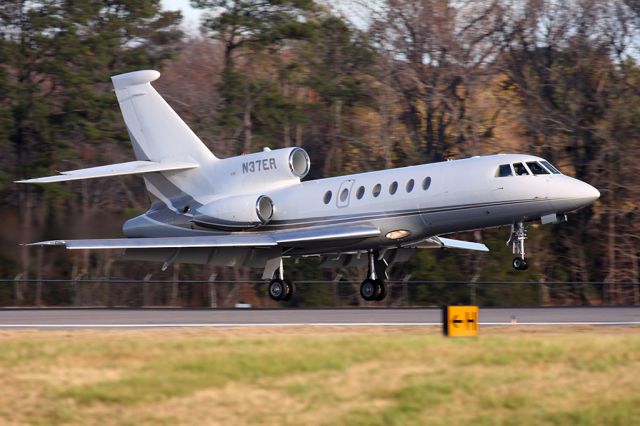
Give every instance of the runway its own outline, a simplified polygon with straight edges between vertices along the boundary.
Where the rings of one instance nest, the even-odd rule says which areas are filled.
[[[440,325],[441,313],[440,309],[399,309],[377,308],[337,309],[133,309],[89,309],[85,308],[65,309],[23,309],[5,308],[0,310],[0,328],[149,328],[172,327],[246,327],[303,325],[326,326],[419,326]],[[521,325],[624,325],[640,325],[640,307],[563,307],[559,308],[480,308],[480,325],[491,326],[516,324]]]

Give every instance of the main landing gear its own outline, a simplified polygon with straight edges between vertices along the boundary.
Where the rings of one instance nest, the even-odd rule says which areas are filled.
[[[517,270],[526,270],[528,266],[525,255],[525,241],[527,237],[525,224],[522,222],[518,222],[512,226],[512,233],[506,245],[512,245],[513,253],[520,256],[514,258],[512,262],[512,266]]]
[[[289,280],[284,278],[283,262],[281,258],[280,262],[280,266],[278,270],[278,277],[271,280],[269,284],[268,291],[270,297],[275,301],[286,301],[290,300],[295,292],[295,285]]]
[[[369,260],[369,269],[368,276],[362,283],[360,289],[360,294],[365,301],[381,301],[387,296],[387,289],[386,285],[376,270],[383,275],[384,275],[386,267],[386,262],[384,260],[378,260],[377,257],[378,253],[373,251],[368,252]]]

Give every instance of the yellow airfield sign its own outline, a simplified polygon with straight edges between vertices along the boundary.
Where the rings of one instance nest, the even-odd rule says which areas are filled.
[[[474,336],[478,334],[479,310],[477,306],[443,306],[443,331],[446,336]]]

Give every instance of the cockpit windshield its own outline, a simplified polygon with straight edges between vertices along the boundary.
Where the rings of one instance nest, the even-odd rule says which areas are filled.
[[[541,162],[543,166],[545,166],[551,173],[556,174],[561,174],[561,172],[555,167],[547,161],[546,160],[542,160]]]
[[[533,161],[531,162],[527,162],[528,167],[534,175],[550,174],[549,173],[549,172],[537,162]]]
[[[495,177],[523,176],[532,175],[547,175],[551,173],[556,174],[561,174],[561,172],[547,161],[545,160],[538,161],[529,161],[525,163],[521,162],[509,164],[503,164],[499,165],[495,172]]]
[[[517,176],[528,175],[529,175],[529,173],[525,167],[523,163],[514,163],[513,165],[515,172]]]

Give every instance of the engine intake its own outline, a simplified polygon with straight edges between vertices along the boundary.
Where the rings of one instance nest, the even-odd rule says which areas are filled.
[[[291,170],[294,175],[300,178],[304,177],[308,174],[310,167],[310,159],[307,153],[304,149],[300,148],[294,148],[289,155],[289,165]]]
[[[269,222],[273,216],[274,210],[273,201],[267,196],[262,195],[258,197],[256,204],[256,212],[259,219],[264,225]]]
[[[243,229],[250,228],[266,224],[272,219],[275,209],[272,199],[265,195],[256,196],[254,195],[240,195],[221,198],[210,202],[198,208],[194,217],[195,223],[206,226],[210,226],[222,229]]]

